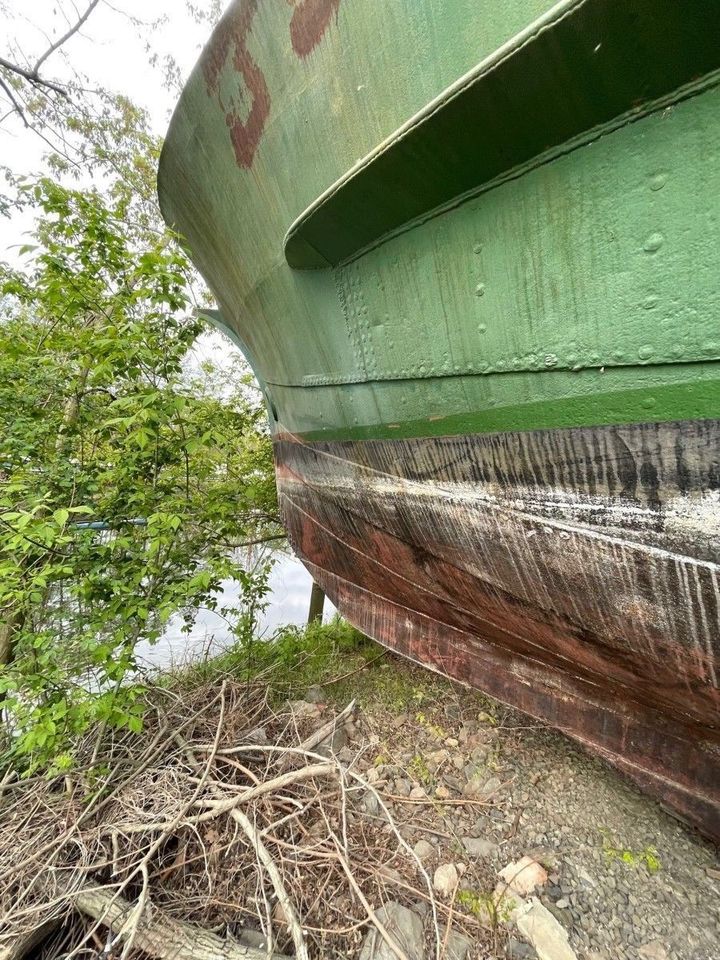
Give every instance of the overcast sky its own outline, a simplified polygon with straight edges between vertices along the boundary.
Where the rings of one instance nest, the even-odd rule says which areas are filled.
[[[176,60],[184,79],[189,74],[209,33],[209,24],[196,24],[186,10],[185,0],[118,0],[112,3],[102,0],[81,30],[47,60],[40,73],[49,79],[69,80],[75,70],[88,77],[88,87],[102,87],[125,95],[148,111],[156,133],[164,135],[178,92],[166,89],[163,67],[151,65],[152,52],[162,61],[169,54]],[[4,0],[8,11],[0,35],[0,54],[15,62],[31,64],[77,19],[76,9],[85,10],[89,0]],[[36,173],[42,169],[42,155],[48,148],[37,135],[25,128],[19,117],[11,115],[0,124],[0,160],[18,173]],[[30,224],[26,221],[0,219],[0,259],[14,259],[12,247],[20,244]],[[9,107],[3,102],[0,117]]]

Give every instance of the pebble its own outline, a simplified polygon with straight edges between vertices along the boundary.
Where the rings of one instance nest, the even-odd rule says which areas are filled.
[[[509,864],[499,872],[502,882],[498,884],[497,891],[501,893],[508,891],[522,897],[531,893],[538,887],[546,886],[549,877],[542,865],[530,857],[525,856],[519,860]]]
[[[484,859],[493,857],[498,852],[498,844],[485,838],[467,837],[463,837],[461,842],[468,856],[472,858]]]
[[[459,875],[456,866],[452,863],[446,863],[438,866],[434,874],[433,881],[433,885],[436,892],[444,896],[451,896],[458,884],[459,880]]]
[[[660,941],[656,940],[642,945],[638,950],[638,955],[641,960],[669,960],[669,956],[665,947]]]
[[[436,854],[435,848],[426,839],[420,839],[414,846],[413,851],[420,861],[424,863],[424,862],[435,858]]]

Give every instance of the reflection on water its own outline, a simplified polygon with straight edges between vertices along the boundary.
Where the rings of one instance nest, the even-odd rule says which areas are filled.
[[[233,642],[227,623],[220,615],[208,610],[201,610],[190,633],[183,633],[181,617],[172,618],[163,637],[155,645],[141,644],[138,648],[138,655],[143,665],[160,669],[181,665],[190,661],[217,654]],[[307,619],[312,581],[309,573],[294,556],[281,556],[275,564],[270,576],[270,590],[268,607],[260,617],[260,634],[269,635],[280,626],[288,624],[303,625]],[[227,581],[219,600],[219,606],[228,606],[238,599],[237,584]],[[333,605],[326,599],[324,619],[332,617],[335,612]]]

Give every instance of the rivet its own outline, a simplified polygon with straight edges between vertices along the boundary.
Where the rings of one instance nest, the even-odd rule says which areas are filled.
[[[667,174],[663,173],[657,173],[651,178],[650,183],[650,189],[653,191],[658,191],[663,188],[667,181]]]
[[[545,366],[550,368],[556,366],[558,362],[558,357],[554,354],[547,354],[544,359]]]
[[[651,358],[653,354],[653,350],[652,346],[648,345],[642,345],[638,351],[638,355],[641,360],[647,360]]]
[[[648,295],[644,300],[642,305],[644,309],[649,310],[654,309],[657,305],[659,301],[657,296],[653,295]]]
[[[646,253],[655,253],[662,245],[664,241],[664,237],[661,233],[657,232],[650,235],[645,242],[643,248]]]
[[[477,255],[481,253],[482,251],[482,245],[479,243],[475,243],[473,248],[473,252]]]
[[[482,297],[485,293],[485,286],[483,283],[479,283],[475,289],[475,293],[477,297]]]
[[[479,333],[483,334],[487,331],[487,327],[486,324],[482,323],[478,325],[477,329]]]

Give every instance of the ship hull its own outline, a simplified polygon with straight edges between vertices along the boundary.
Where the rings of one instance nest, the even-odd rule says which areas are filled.
[[[385,645],[517,707],[581,740],[708,834],[720,839],[719,693],[720,604],[720,12],[714,0],[398,0],[380,5],[365,0],[233,0],[205,49],[176,110],[161,157],[158,194],[165,219],[182,233],[219,306],[213,321],[242,348],[264,393],[275,451],[281,508],[292,546],[346,618]]]
[[[281,434],[274,440],[281,507],[292,545],[340,611],[366,634],[417,662],[475,687],[569,734],[620,768],[656,797],[713,836],[720,825],[720,736],[715,657],[707,631],[720,617],[717,532],[712,526],[718,495],[707,490],[717,480],[720,423],[709,421],[377,441],[309,442]]]

